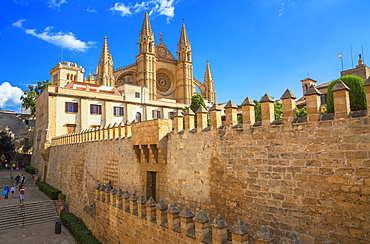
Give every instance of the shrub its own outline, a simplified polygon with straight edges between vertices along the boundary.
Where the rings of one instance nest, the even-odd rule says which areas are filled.
[[[58,195],[62,193],[60,190],[56,189],[48,184],[44,182],[39,182],[38,185],[39,189],[50,198],[53,200],[58,200]]]
[[[339,79],[332,81],[328,87],[327,96],[327,109],[328,113],[334,113],[333,92],[332,94],[331,90],[338,80],[342,80],[344,84],[350,88],[349,94],[350,100],[350,105],[351,111],[365,110],[367,109],[366,98],[365,88],[363,86],[364,82],[360,77],[354,76],[344,76]]]
[[[61,221],[64,226],[70,231],[76,240],[79,244],[101,244],[92,234],[92,233],[86,226],[83,221],[76,216],[72,213],[62,213],[60,216]]]
[[[26,166],[25,169],[25,171],[33,175],[35,174],[35,170],[39,170],[38,169],[31,166]]]

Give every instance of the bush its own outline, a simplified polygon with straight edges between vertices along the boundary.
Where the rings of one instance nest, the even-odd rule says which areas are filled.
[[[350,107],[351,111],[365,110],[367,109],[365,88],[363,86],[364,82],[360,77],[354,76],[344,76],[339,79],[332,81],[328,87],[327,96],[327,109],[328,113],[334,113],[333,92],[332,94],[331,90],[338,80],[342,80],[344,84],[350,88],[349,94],[350,100]]]
[[[39,189],[50,198],[53,200],[58,200],[58,195],[62,193],[60,190],[56,189],[48,184],[44,182],[39,182],[38,185]]]
[[[78,243],[83,244],[101,244],[92,234],[92,233],[86,226],[82,220],[77,217],[72,213],[62,213],[60,216],[62,224],[70,231]]]
[[[31,166],[26,166],[25,169],[25,171],[33,175],[35,174],[35,170],[39,170],[38,169]]]

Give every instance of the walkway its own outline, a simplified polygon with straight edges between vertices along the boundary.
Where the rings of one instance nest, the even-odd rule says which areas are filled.
[[[23,243],[38,244],[49,244],[53,243],[58,244],[75,244],[77,243],[72,236],[64,226],[62,226],[62,234],[55,234],[55,221],[51,221],[43,223],[26,226],[22,228],[15,228],[3,230],[0,230],[0,243],[15,244]],[[12,171],[0,170],[0,186],[1,191],[5,185],[15,185],[15,177],[22,174],[26,177],[25,186],[25,198],[24,203],[37,202],[39,201],[50,200],[45,194],[39,191],[38,187],[34,185],[32,176],[25,171],[17,170]],[[15,198],[12,198],[10,193],[9,199],[4,199],[4,196],[0,196],[0,206],[7,206],[11,207],[19,204],[19,195],[17,191]]]

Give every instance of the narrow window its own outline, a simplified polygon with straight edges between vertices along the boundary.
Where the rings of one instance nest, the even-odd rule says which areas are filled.
[[[124,116],[124,108],[122,107],[114,107],[113,110],[114,116]]]
[[[135,98],[140,98],[140,93],[139,92],[135,92]]]
[[[77,113],[78,111],[78,103],[70,102],[66,102],[65,105],[65,112],[68,113]]]
[[[151,196],[154,200],[158,200],[155,198],[157,197],[156,194],[157,188],[156,190],[157,180],[157,172],[148,171],[147,174],[147,182],[146,197],[149,199]]]
[[[160,111],[156,110],[154,110],[153,109],[152,114],[153,119],[159,119],[160,117]]]
[[[98,114],[98,115],[102,114],[101,105],[91,104],[90,107],[90,114]]]

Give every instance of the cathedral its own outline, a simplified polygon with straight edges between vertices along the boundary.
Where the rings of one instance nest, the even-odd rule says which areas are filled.
[[[114,69],[112,56],[109,50],[107,37],[104,37],[104,42],[100,58],[95,75],[90,75],[87,80],[83,80],[83,69],[76,69],[76,65],[58,66],[51,71],[52,80],[55,86],[68,87],[73,87],[71,83],[80,82],[118,88],[118,92],[123,90],[122,86],[126,84],[148,88],[149,100],[172,100],[184,104],[190,104],[192,96],[196,94],[196,90],[200,91],[203,98],[209,103],[214,103],[216,99],[213,80],[210,68],[209,62],[206,63],[206,69],[203,83],[193,77],[193,69],[191,45],[186,31],[185,24],[182,25],[179,41],[177,45],[177,60],[171,53],[163,42],[161,34],[160,41],[156,44],[154,40],[154,34],[151,27],[148,13],[145,13],[141,31],[140,30],[138,46],[139,52],[136,58],[136,62],[119,69]]]
[[[59,62],[50,72],[53,85],[44,90],[37,99],[36,110],[36,130],[35,151],[39,146],[43,148],[43,143],[48,143],[53,137],[98,128],[108,127],[155,119],[172,119],[177,111],[190,105],[192,96],[199,93],[210,108],[216,101],[216,95],[210,66],[207,60],[203,83],[193,77],[192,51],[184,23],[182,27],[177,47],[177,60],[171,53],[163,42],[161,37],[158,43],[154,43],[154,34],[151,27],[148,13],[145,13],[143,23],[139,35],[138,48],[139,52],[134,63],[119,69],[114,69],[112,54],[109,50],[107,37],[104,37],[104,42],[95,74],[85,78],[84,67],[72,62]]]

